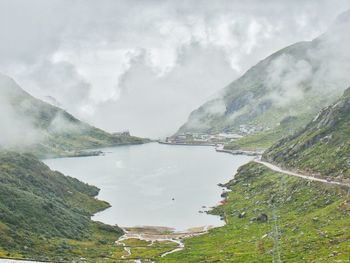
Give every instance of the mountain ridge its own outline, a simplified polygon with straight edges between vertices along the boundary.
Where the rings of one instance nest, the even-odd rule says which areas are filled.
[[[350,55],[346,47],[350,45],[350,37],[346,34],[350,29],[350,12],[343,15],[346,19],[338,19],[325,33],[311,41],[301,41],[284,48],[263,59],[249,69],[241,76],[223,89],[216,98],[210,100],[191,113],[187,122],[180,127],[177,133],[194,132],[212,133],[221,132],[241,132],[240,125],[251,126],[257,132],[264,130],[275,129],[284,118],[291,117],[297,117],[301,119],[297,127],[302,127],[322,108],[336,100],[342,94],[344,85],[350,85],[350,79],[344,71],[338,72],[338,68],[346,68],[346,65],[350,65]],[[345,56],[340,54],[345,51]]]
[[[41,157],[64,156],[83,154],[83,150],[100,147],[114,146],[124,144],[136,144],[145,142],[145,140],[137,137],[126,135],[114,135],[92,126],[79,120],[64,110],[34,97],[23,89],[11,78],[0,73],[0,111],[1,109],[0,118],[7,129],[3,131],[3,137],[0,141],[0,145],[4,148],[8,148],[20,152],[31,152]]]

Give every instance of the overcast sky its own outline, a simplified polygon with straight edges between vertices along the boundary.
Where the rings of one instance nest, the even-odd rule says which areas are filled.
[[[189,113],[260,60],[281,48],[298,41],[310,40],[325,31],[338,14],[350,8],[349,0],[253,0],[249,1],[233,0],[182,0],[165,1],[161,0],[80,0],[0,0],[0,71],[13,77],[22,87],[33,95],[60,106],[81,119],[109,131],[130,130],[134,135],[156,137],[171,135],[187,118]]]

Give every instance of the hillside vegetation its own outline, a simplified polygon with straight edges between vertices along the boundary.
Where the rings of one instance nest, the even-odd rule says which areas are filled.
[[[112,243],[123,233],[120,228],[93,222],[89,219],[92,214],[109,207],[108,203],[95,199],[99,191],[96,187],[85,184],[73,178],[65,176],[58,172],[51,171],[47,166],[29,154],[20,154],[12,152],[0,152],[0,256],[29,258],[58,260],[79,258],[84,252],[79,255],[78,248],[95,236],[104,234],[103,238],[97,237],[92,241],[97,244],[101,240],[113,237]],[[74,245],[68,245],[71,239]]]
[[[290,168],[296,168],[325,177],[335,177],[348,180],[350,179],[350,88],[345,91],[343,96],[335,103],[321,110],[319,114],[303,129],[294,135],[284,138],[265,152],[263,158],[271,162],[277,163]]]

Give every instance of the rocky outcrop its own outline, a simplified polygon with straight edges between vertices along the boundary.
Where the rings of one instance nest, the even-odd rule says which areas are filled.
[[[283,139],[266,151],[263,156],[265,160],[283,165],[300,169],[326,176],[334,176],[342,178],[350,178],[350,88],[348,88],[340,99],[331,105],[321,110],[317,116],[303,129],[299,132]]]

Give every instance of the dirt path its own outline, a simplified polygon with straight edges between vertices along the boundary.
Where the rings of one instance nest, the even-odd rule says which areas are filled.
[[[332,184],[342,186],[350,187],[350,185],[348,184],[335,181],[331,181],[326,179],[323,179],[315,177],[302,174],[286,170],[283,169],[275,165],[268,162],[263,161],[259,159],[255,159],[254,162],[261,164],[274,171],[285,174],[298,177],[309,180],[314,181],[330,184]]]
[[[118,239],[115,243],[123,246],[124,249],[127,253],[127,255],[122,257],[122,259],[128,259],[128,257],[132,256],[132,252],[131,247],[127,246],[123,241],[130,239],[137,239],[150,242],[149,247],[156,241],[161,242],[167,241],[176,243],[177,247],[161,254],[159,256],[164,257],[170,254],[183,250],[185,246],[183,242],[183,239],[200,235],[208,233],[208,230],[212,228],[212,226],[205,226],[191,229],[185,232],[172,232],[171,228],[157,227],[147,227],[123,228],[125,234]]]
[[[183,250],[185,246],[183,242],[181,241],[183,240],[177,239],[178,240],[174,239],[172,240],[168,240],[174,242],[178,244],[178,247],[170,251],[166,252],[162,254],[161,253],[161,257],[164,257],[170,254]]]

